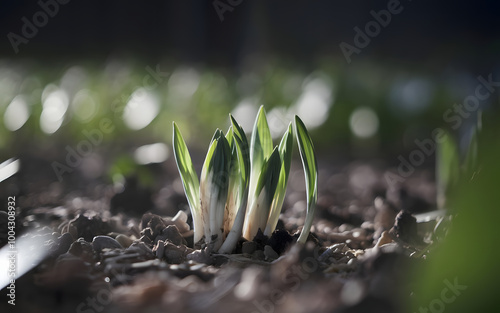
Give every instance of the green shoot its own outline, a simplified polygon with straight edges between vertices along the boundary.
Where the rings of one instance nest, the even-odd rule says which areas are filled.
[[[276,192],[271,208],[269,217],[266,228],[265,227],[264,235],[271,236],[276,227],[284,200],[286,192],[292,156],[293,140],[293,136],[292,125],[290,122],[287,132],[283,136],[279,146],[279,149],[281,161],[281,167],[279,180]]]
[[[194,242],[197,242],[201,240],[204,232],[204,225],[200,206],[199,183],[189,152],[182,136],[177,126],[174,121],[173,126],[173,148],[175,160],[183,183],[183,187],[188,201],[193,220]]]
[[[256,235],[259,229],[264,230],[268,220],[271,207],[279,181],[281,165],[281,160],[278,148],[275,148],[268,160],[264,164],[263,168],[259,177],[253,198],[246,218],[243,236],[250,240]]]
[[[222,244],[223,236],[224,213],[228,194],[229,166],[231,158],[229,144],[221,131],[218,129],[214,135],[212,143],[206,156],[201,175],[200,184],[201,206],[204,220],[204,224],[205,241],[211,249],[217,251]],[[205,221],[208,216],[209,222]]]
[[[197,177],[186,145],[175,122],[173,140],[174,154],[193,218],[194,241],[197,245],[203,238],[210,252],[231,253],[242,236],[248,240],[252,240],[260,228],[268,237],[274,233],[284,201],[291,164],[293,144],[293,132],[291,122],[279,145],[274,148],[264,109],[261,107],[255,121],[250,146],[244,131],[231,114],[231,125],[225,136],[221,130],[217,129],[212,138],[202,169],[199,182]],[[305,224],[298,241],[302,243],[307,239],[314,216],[317,193],[317,164],[311,139],[302,121],[296,115],[295,120],[295,131],[301,157],[304,168],[308,198]]]
[[[233,205],[236,210],[234,221],[228,221],[225,230],[226,233],[230,228],[230,230],[222,246],[219,250],[220,253],[231,253],[235,247],[242,234],[244,219],[245,219],[248,197],[250,163],[248,151],[248,144],[246,136],[242,128],[236,121],[232,115],[230,115],[232,125],[233,141],[233,147],[236,147],[238,165],[233,167],[230,179],[231,190],[230,197],[228,200],[228,206]],[[235,176],[236,168],[239,170],[239,177]]]
[[[297,141],[304,170],[307,195],[307,212],[304,226],[298,240],[299,243],[305,243],[307,239],[314,217],[317,198],[318,186],[318,176],[317,163],[313,145],[310,137],[305,126],[299,117],[295,115],[295,124]]]

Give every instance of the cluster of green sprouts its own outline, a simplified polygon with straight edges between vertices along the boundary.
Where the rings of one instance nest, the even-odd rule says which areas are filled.
[[[290,123],[281,140],[279,146],[274,147],[263,106],[257,114],[249,145],[245,132],[232,115],[230,115],[231,125],[225,135],[221,130],[217,129],[212,139],[198,180],[189,152],[177,125],[173,122],[173,145],[175,158],[193,219],[194,243],[199,243],[203,239],[210,252],[231,253],[242,235],[246,240],[252,240],[259,230],[269,237],[276,227],[284,200],[292,157],[293,139],[292,123]],[[305,174],[307,194],[307,212],[304,226],[297,242],[306,242],[314,216],[317,194],[317,169],[316,158],[312,142],[305,126],[299,117],[295,115],[295,132]]]

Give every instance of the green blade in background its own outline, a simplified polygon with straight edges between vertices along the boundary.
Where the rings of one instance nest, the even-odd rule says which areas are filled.
[[[202,213],[200,207],[199,182],[187,147],[183,138],[177,126],[174,121],[173,126],[173,147],[175,160],[182,180],[184,189],[193,219],[194,239],[195,244],[200,240],[204,232],[202,219]]]
[[[289,174],[292,156],[293,144],[293,136],[292,123],[290,123],[288,129],[283,136],[279,146],[279,150],[281,161],[281,167],[279,180],[275,195],[272,203],[268,221],[264,233],[267,236],[271,236],[276,227],[283,204],[286,193],[287,185]]]
[[[442,136],[437,140],[436,159],[436,166],[437,198],[438,208],[443,209],[446,203],[446,198],[452,188],[457,184],[459,177],[459,173],[460,167],[458,149],[455,141],[451,134],[445,131],[444,130]]]
[[[318,186],[318,178],[317,161],[312,141],[304,124],[300,118],[296,115],[295,118],[295,130],[300,154],[304,169],[307,197],[307,212],[304,226],[298,240],[299,243],[305,243],[309,234],[314,217],[317,198]]]
[[[474,128],[472,131],[471,138],[469,143],[464,161],[463,167],[463,171],[467,179],[471,179],[477,169],[478,163],[478,129]]]

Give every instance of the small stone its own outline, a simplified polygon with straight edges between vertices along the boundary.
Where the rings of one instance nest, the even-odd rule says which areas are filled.
[[[252,255],[252,259],[257,260],[261,260],[261,261],[265,260],[265,254],[263,250],[256,250]]]
[[[54,256],[58,256],[62,254],[67,252],[73,242],[73,238],[71,234],[70,233],[66,233],[58,237],[58,238],[52,246],[51,249],[50,254]]]
[[[67,231],[71,233],[75,239],[76,238],[83,237],[85,240],[91,242],[95,235],[103,235],[108,233],[111,231],[110,227],[108,223],[103,221],[100,217],[94,216],[90,218],[81,214],[72,219],[69,224],[75,227],[77,231],[76,237],[71,231]]]
[[[123,247],[128,248],[133,242],[134,241],[127,236],[122,234],[120,234],[116,236],[115,240]]]
[[[94,261],[93,258],[93,253],[92,244],[86,241],[82,238],[79,238],[79,239],[72,243],[70,247],[68,252],[73,255],[79,257],[84,261],[89,263]]]
[[[247,242],[243,242],[242,247],[242,253],[244,254],[248,254],[250,255],[254,253],[256,249],[257,244],[253,241],[245,241]]]
[[[154,237],[153,230],[149,227],[148,227],[144,229],[139,233],[143,236],[144,236],[148,237],[151,241],[153,240],[155,236]]]
[[[415,243],[422,242],[418,236],[417,231],[417,225],[416,218],[412,214],[408,212],[403,210],[398,213],[395,220],[394,226],[391,228],[390,233],[400,239],[408,243]]]
[[[182,249],[186,247],[184,246],[177,246],[169,242],[165,243],[164,257],[168,264],[178,264],[182,263],[185,259],[186,254],[187,256],[186,249]]]
[[[381,236],[375,246],[376,247],[380,247],[385,244],[393,242],[393,240],[387,231],[383,231],[385,232],[382,232]]]
[[[165,243],[163,240],[159,240],[155,246],[154,246],[152,251],[154,252],[157,258],[162,259],[164,255],[165,249]]]
[[[208,253],[206,248],[202,250],[195,250],[187,255],[185,259],[193,261],[197,263],[203,263],[209,265],[213,263],[213,258],[211,257],[209,251]]]
[[[175,225],[169,225],[163,229],[159,235],[154,239],[155,244],[158,240],[169,241],[175,245],[178,246],[182,244],[186,245],[187,243],[185,239],[184,239]]]
[[[264,254],[266,258],[266,260],[270,261],[274,261],[275,260],[279,257],[278,253],[273,250],[271,246],[267,245],[264,248]]]
[[[356,238],[365,237],[366,235],[366,230],[362,228],[355,228],[351,230],[352,234],[353,237]]]
[[[92,242],[92,245],[94,250],[99,252],[105,249],[123,248],[118,241],[108,236],[95,236]]]
[[[160,234],[163,229],[167,226],[164,222],[161,216],[149,213],[143,215],[141,223],[141,227],[144,231],[146,228],[150,228],[151,234],[149,237],[153,240],[154,238]]]
[[[153,253],[151,249],[143,242],[139,241],[140,242],[136,241],[137,242],[133,242],[126,250],[127,251],[139,253],[140,255],[147,256],[153,255]]]
[[[168,241],[164,242],[160,240],[155,248],[156,248],[157,256],[160,258],[165,259],[167,263],[172,264],[180,264],[187,260],[186,259],[187,255],[191,253],[193,250],[188,248],[184,245],[177,246]]]
[[[343,232],[352,230],[354,227],[352,225],[345,223],[343,224],[338,227],[338,231],[341,233],[343,233]]]
[[[140,241],[148,245],[151,245],[152,243],[152,241],[148,236],[144,235],[141,238],[140,236]]]

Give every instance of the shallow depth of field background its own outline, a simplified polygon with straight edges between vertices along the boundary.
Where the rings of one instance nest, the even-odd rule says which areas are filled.
[[[452,130],[461,148],[466,146],[479,109],[490,115],[497,110],[500,91],[495,89],[475,110],[464,115],[448,112],[475,93],[480,76],[500,81],[499,3],[492,1],[467,2],[445,1],[401,1],[402,10],[357,54],[352,54],[348,63],[339,46],[343,42],[354,45],[355,27],[363,28],[375,18],[370,12],[386,9],[390,1],[321,1],[310,3],[295,1],[244,1],[219,15],[213,1],[193,2],[169,1],[149,3],[110,1],[74,1],[58,5],[58,12],[25,43],[19,44],[17,54],[8,39],[11,32],[21,36],[25,18],[31,20],[42,8],[35,2],[11,0],[0,3],[0,162],[19,157],[33,174],[32,186],[48,186],[60,180],[78,188],[72,176],[83,182],[98,180],[113,183],[132,173],[138,174],[143,184],[156,188],[153,172],[174,161],[171,149],[172,121],[177,122],[197,163],[202,162],[207,145],[216,127],[227,129],[231,112],[249,133],[259,105],[265,105],[272,134],[277,142],[295,113],[301,116],[311,133],[320,161],[343,165],[354,160],[377,162],[387,168],[395,168],[417,148],[415,140],[432,139],[432,130],[441,127]],[[475,250],[496,249],[485,244],[495,236],[492,199],[482,196],[494,182],[486,180],[483,188],[465,188],[455,208],[462,215],[447,246],[421,269],[422,291],[423,302],[439,297],[444,279],[464,281],[470,287],[446,311],[466,310],[464,303],[472,303],[471,308],[487,307],[488,302],[474,299],[491,299],[494,262]],[[11,192],[22,192],[7,181],[0,184],[2,198]],[[417,167],[433,171],[434,157],[432,153]],[[77,152],[78,166],[68,165],[68,155]],[[53,162],[69,167],[57,175]],[[463,254],[464,249],[478,255],[480,262]],[[498,167],[493,160],[489,165],[495,172]],[[152,169],[145,164],[160,164]]]

